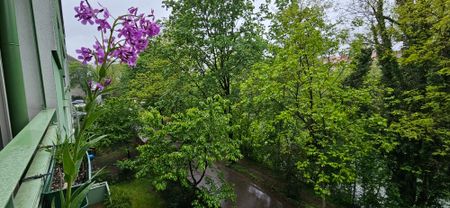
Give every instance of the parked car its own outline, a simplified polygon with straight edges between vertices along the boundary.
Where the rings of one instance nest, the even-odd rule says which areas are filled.
[[[73,105],[78,104],[84,103],[84,100],[79,99],[77,100],[73,100],[72,103]]]

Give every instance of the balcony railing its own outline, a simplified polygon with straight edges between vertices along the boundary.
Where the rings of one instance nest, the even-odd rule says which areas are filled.
[[[42,111],[32,119],[0,153],[0,208],[13,208],[20,207],[29,208],[40,207],[46,179],[52,171],[50,170],[54,152],[54,146],[57,142],[57,127],[55,115],[55,109],[50,109]],[[109,193],[109,188],[107,182],[96,183],[90,190],[87,196],[87,200],[90,205],[103,202]]]
[[[42,191],[45,180],[52,158],[52,152],[47,149],[56,143],[57,133],[57,129],[56,124],[51,123],[55,120],[55,109],[50,109],[42,111],[31,120],[14,138],[4,149],[0,151],[0,208],[21,207],[35,207],[39,206]]]

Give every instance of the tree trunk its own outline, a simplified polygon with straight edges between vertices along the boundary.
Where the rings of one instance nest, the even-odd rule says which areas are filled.
[[[326,208],[326,197],[324,196],[322,196],[322,206],[320,207],[325,208]]]

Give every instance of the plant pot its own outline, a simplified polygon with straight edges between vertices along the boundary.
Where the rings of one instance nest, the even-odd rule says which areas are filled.
[[[62,170],[62,165],[56,163],[56,162],[53,158],[50,168],[49,175],[46,179],[44,185],[44,189],[42,194],[43,196],[43,207],[51,207],[52,201],[55,201],[55,208],[59,208],[60,192],[62,191],[65,197],[65,195],[67,188],[62,186],[67,185],[62,183],[63,179]],[[91,182],[92,172],[91,165],[88,153],[86,151],[86,156],[83,161],[81,165],[80,170],[79,177],[76,182],[71,188],[73,193],[76,189],[85,184]],[[88,203],[87,204],[87,198],[83,202],[81,207],[87,207]],[[61,186],[55,186],[56,181],[60,181]]]
[[[102,182],[94,184],[89,191],[87,195],[89,205],[93,205],[102,204],[106,201],[105,200],[109,199],[110,193],[110,191],[108,183],[105,181],[106,182]]]

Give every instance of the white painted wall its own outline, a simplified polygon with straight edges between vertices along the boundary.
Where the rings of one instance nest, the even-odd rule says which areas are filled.
[[[56,49],[55,40],[52,23],[53,19],[53,14],[54,12],[52,8],[51,0],[32,0],[33,8],[35,17],[36,31],[38,44],[38,48],[40,53],[40,59],[41,65],[44,90],[45,97],[46,103],[47,108],[56,108],[57,106],[56,88],[54,75],[53,70],[51,49],[52,50]]]
[[[30,2],[29,0],[15,0],[16,8],[16,12],[17,28],[19,36],[19,43],[21,54],[22,69],[23,71],[26,99],[28,110],[28,116],[30,120],[42,110],[45,104],[42,89],[42,83],[40,73],[40,68],[39,59],[37,51],[34,30],[32,12]]]

